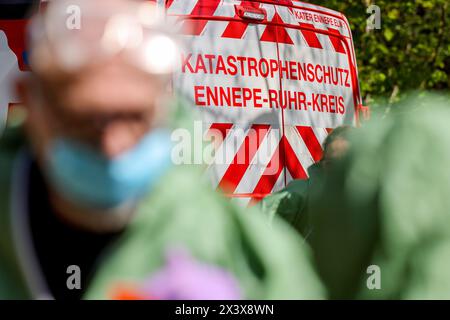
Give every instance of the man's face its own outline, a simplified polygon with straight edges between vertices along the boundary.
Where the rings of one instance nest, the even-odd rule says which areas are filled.
[[[35,77],[34,81],[28,81],[25,89],[28,112],[27,127],[28,135],[39,157],[43,157],[47,148],[54,138],[62,137],[71,138],[91,146],[109,158],[113,158],[133,147],[163,116],[164,110],[160,107],[166,95],[168,79],[163,76],[153,76],[123,62],[119,55],[104,63],[84,68],[76,73],[70,74],[51,69]]]

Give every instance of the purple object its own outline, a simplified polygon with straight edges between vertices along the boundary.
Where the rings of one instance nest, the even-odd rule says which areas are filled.
[[[225,270],[215,266],[203,263],[197,261],[184,250],[177,249],[169,251],[167,258],[167,264],[163,269],[154,274],[152,278],[146,283],[144,289],[152,298],[163,300],[238,300],[242,298],[239,286],[236,280],[230,273]]]

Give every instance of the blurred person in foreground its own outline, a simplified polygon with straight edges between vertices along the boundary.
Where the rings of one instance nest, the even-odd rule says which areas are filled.
[[[81,7],[82,17],[81,29],[66,31],[67,3],[62,1],[51,2],[45,13],[35,18],[32,28],[30,61],[32,73],[18,85],[27,113],[24,128],[8,130],[0,142],[0,298],[39,299],[128,299],[287,299],[320,298],[322,290],[309,261],[308,252],[302,249],[300,240],[290,228],[280,223],[269,229],[263,218],[251,212],[244,213],[203,184],[196,168],[183,166],[173,167],[171,159],[170,114],[165,103],[169,95],[167,89],[171,74],[174,43],[155,8],[146,3],[126,0],[78,1],[67,2]],[[81,274],[81,284],[76,278]]]
[[[261,203],[261,207],[264,213],[268,215],[271,220],[277,217],[281,217],[298,231],[306,240],[313,231],[310,221],[310,215],[313,214],[309,209],[308,201],[310,190],[323,179],[320,177],[327,172],[327,167],[333,162],[343,157],[349,148],[349,143],[347,137],[352,128],[349,126],[341,126],[336,128],[328,135],[323,144],[323,155],[321,160],[308,168],[308,179],[304,180],[295,180],[289,183],[287,187],[280,191],[266,197]]]
[[[420,93],[413,95],[398,106],[385,118],[366,125],[349,136],[351,147],[344,157],[330,166],[324,182],[310,194],[311,222],[314,226],[314,231],[308,241],[313,250],[318,271],[325,284],[330,299],[450,299],[450,128],[450,100],[448,96],[435,96],[430,94]]]

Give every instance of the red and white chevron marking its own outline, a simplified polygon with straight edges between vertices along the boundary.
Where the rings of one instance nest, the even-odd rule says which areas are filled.
[[[252,26],[251,22],[242,20],[237,14],[234,5],[238,5],[250,8],[263,9],[266,13],[266,19],[258,23],[267,25],[260,37],[260,41],[267,42],[275,42],[299,46],[303,45],[309,47],[318,49],[329,50],[346,55],[346,47],[343,42],[347,36],[343,35],[339,29],[330,27],[318,28],[312,23],[305,23],[299,22],[295,19],[292,7],[295,3],[296,7],[304,4],[300,2],[286,1],[279,1],[285,5],[278,5],[248,1],[199,0],[195,1],[177,0],[168,0],[166,4],[167,11],[170,16],[179,16],[186,19],[184,29],[185,35],[200,36],[207,34],[211,38],[211,33],[207,32],[208,24],[214,23],[222,25],[224,28],[218,28],[216,24],[214,29],[217,38],[241,39],[245,40],[248,28]],[[296,40],[296,33],[301,33],[301,41]]]
[[[328,9],[296,1],[284,0],[275,1],[267,0],[256,1],[220,0],[167,0],[166,5],[169,16],[178,19],[184,27],[184,32],[193,45],[192,52],[209,52],[211,48],[223,54],[237,52],[242,55],[275,57],[279,60],[299,52],[304,52],[308,59],[319,62],[329,57],[335,63],[348,66],[352,73],[352,93],[342,89],[341,93],[350,99],[352,95],[356,107],[359,100],[356,67],[352,46],[351,35],[346,18],[339,13]],[[337,126],[344,121],[322,121],[318,118],[304,119],[294,115],[288,110],[278,109],[280,117],[269,124],[257,120],[262,113],[252,110],[247,110],[244,117],[234,109],[223,109],[228,111],[227,117],[219,110],[214,113],[216,118],[207,114],[202,119],[211,125],[207,135],[212,131],[219,132],[221,136],[221,143],[216,146],[216,156],[221,160],[210,165],[207,170],[207,176],[212,180],[214,187],[222,190],[231,197],[244,205],[254,204],[267,195],[284,187],[293,179],[304,179],[308,177],[307,169],[322,158],[322,143],[331,129],[310,126],[314,123],[321,123],[325,126]],[[238,86],[247,87],[279,88],[281,90],[299,90],[298,85],[279,78],[279,84],[255,83],[261,79],[230,79],[230,77],[181,75],[190,83],[200,83],[211,86],[228,85],[228,80],[236,81]],[[250,21],[241,19],[239,9],[244,7],[253,12],[264,12],[266,18],[262,21]],[[312,15],[334,19],[340,23],[334,25],[301,18],[303,14],[308,12]],[[263,45],[260,51],[247,48],[246,43],[258,44],[258,39]],[[192,94],[190,86],[183,87],[188,97]],[[300,90],[322,90],[323,88],[304,87]]]
[[[222,143],[216,147],[216,157],[223,157],[223,164],[215,164],[210,166],[207,171],[207,175],[212,178],[214,186],[244,205],[252,205],[259,201],[265,196],[284,187],[290,181],[294,179],[308,179],[307,168],[322,158],[322,143],[332,129],[326,128],[315,128],[307,126],[292,126],[285,128],[284,133],[268,124],[254,124],[246,130],[237,130],[237,126],[231,123],[213,123],[205,135],[209,135],[213,130],[220,133]]]

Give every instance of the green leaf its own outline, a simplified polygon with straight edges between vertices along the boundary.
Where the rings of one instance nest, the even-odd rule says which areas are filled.
[[[391,41],[394,36],[394,32],[389,28],[385,28],[383,33],[385,38],[387,41]]]

